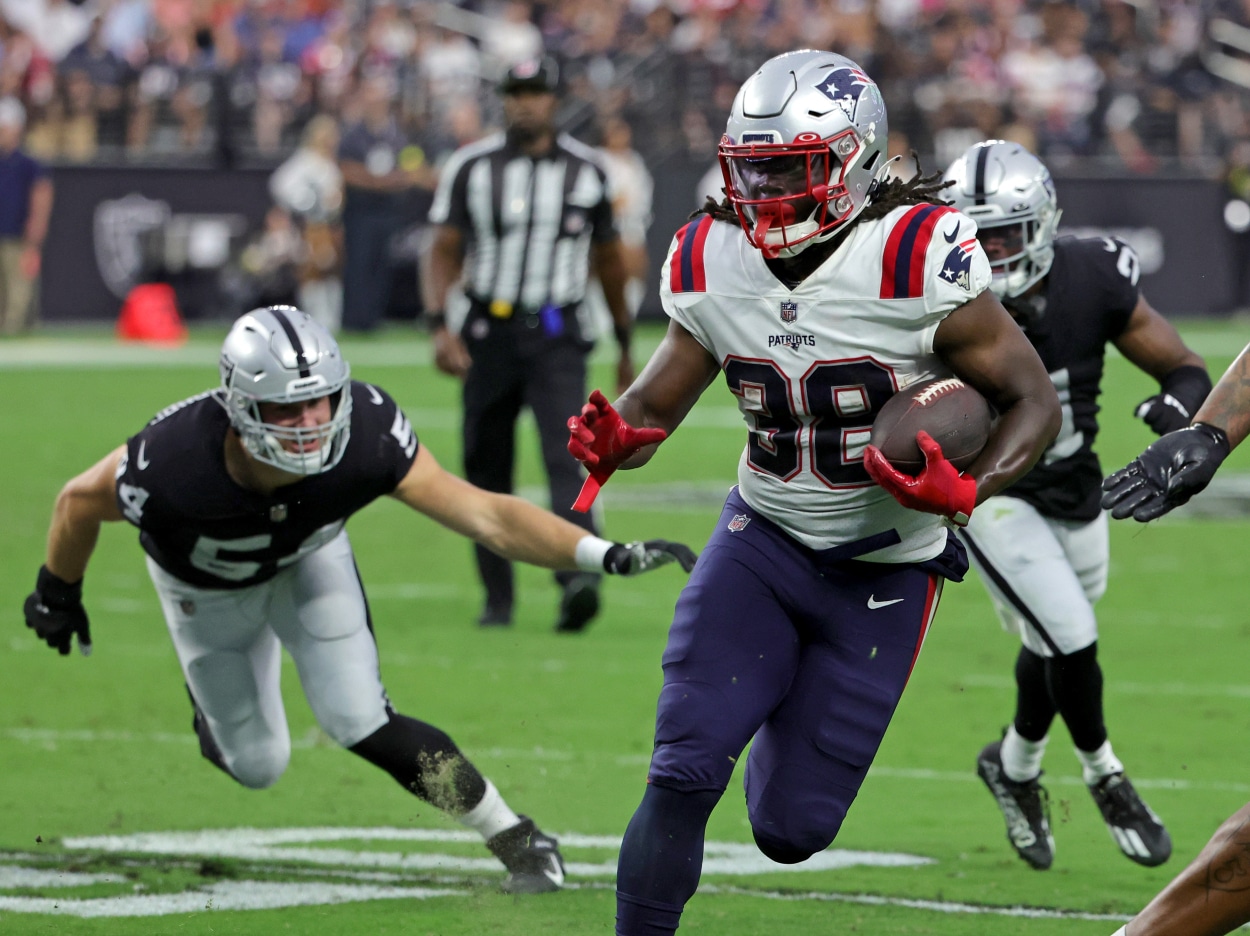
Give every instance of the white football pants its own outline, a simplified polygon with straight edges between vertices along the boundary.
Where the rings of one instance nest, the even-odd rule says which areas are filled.
[[[262,584],[234,590],[204,589],[188,585],[147,560],[185,678],[232,775],[247,787],[261,788],[274,784],[287,767],[291,746],[279,684],[281,645],[294,660],[304,693],[321,728],[339,744],[349,748],[388,723],[387,700],[380,676],[376,643],[368,626],[365,600],[346,531]]]
[[[1043,657],[1072,654],[1096,642],[1098,634],[1093,605],[1105,594],[1109,561],[1108,521],[1105,512],[1089,523],[1048,518],[1020,498],[996,495],[978,506],[962,534],[972,563],[987,588],[1005,630],[1019,634],[1025,647]]]

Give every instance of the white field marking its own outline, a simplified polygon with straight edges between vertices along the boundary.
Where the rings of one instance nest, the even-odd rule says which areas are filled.
[[[849,903],[862,905],[899,907],[954,914],[985,915],[1038,919],[1064,919],[1120,922],[1131,920],[1132,916],[1117,914],[1100,914],[1081,911],[1049,909],[1017,906],[1013,907],[992,906],[929,900],[812,891],[802,893],[759,891],[746,888],[712,885],[706,887],[701,885],[698,892],[710,894],[727,894],[758,897],[783,901],[816,901]]]
[[[1203,685],[1183,683],[1145,684],[1116,681],[1107,685],[1104,691],[1109,694],[1142,695],[1156,696],[1161,695],[1196,697],[1220,697],[1238,699],[1250,698],[1250,685]],[[973,674],[962,677],[960,681],[963,685],[981,688],[1010,689],[1014,691],[1016,684],[1013,678],[1008,676],[983,674]]]
[[[407,582],[397,583],[373,584],[366,586],[366,594],[369,600],[457,600],[469,592],[469,587],[450,583],[434,583]]]
[[[481,842],[478,834],[460,830],[328,827],[324,828],[262,829],[248,828],[105,836],[72,837],[62,840],[65,848],[95,851],[226,858],[256,862],[295,861],[311,864],[440,872],[498,872],[500,863],[494,858],[411,852],[358,851],[318,847],[303,848],[290,846],[333,841],[358,841]],[[934,859],[906,854],[829,849],[795,865],[780,865],[763,856],[754,845],[726,842],[706,842],[703,874],[770,874],[833,870],[855,866],[906,867],[932,864]],[[621,837],[557,833],[561,846],[619,851]],[[600,862],[566,861],[566,873],[572,876],[590,877],[615,876],[616,863],[613,859]]]
[[[104,883],[109,884],[128,884],[127,878],[121,875],[105,873],[98,874],[67,871],[47,868],[31,868],[0,863],[0,889],[60,887],[81,887]]]
[[[396,887],[351,884],[237,881],[225,881],[177,894],[131,895],[90,899],[39,898],[31,897],[0,897],[0,911],[47,914],[85,918],[112,917],[142,917],[212,911],[255,910],[302,906],[312,906],[384,899],[422,899],[465,895],[466,891],[446,888]]]

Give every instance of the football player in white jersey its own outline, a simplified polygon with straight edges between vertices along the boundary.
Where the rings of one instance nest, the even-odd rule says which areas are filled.
[[[1023,860],[1038,870],[1051,867],[1055,853],[1045,790],[1038,781],[1052,723],[1058,714],[1071,736],[1085,782],[1117,846],[1130,859],[1147,867],[1163,863],[1172,853],[1167,829],[1136,792],[1109,740],[1103,709],[1103,673],[1098,660],[1098,630],[1094,607],[1106,589],[1109,560],[1107,521],[1099,506],[1102,471],[1094,449],[1104,360],[1109,344],[1160,384],[1159,392],[1137,406],[1137,415],[1159,434],[1186,425],[1212,387],[1202,358],[1186,346],[1173,326],[1150,305],[1138,285],[1140,266],[1131,246],[1110,237],[1055,237],[1060,213],[1050,173],[1039,159],[1018,143],[993,140],[971,146],[946,170],[951,186],[942,193],[978,224],[978,236],[995,273],[991,286],[1037,350],[1060,395],[1064,418],[1059,436],[1027,475],[985,504],[960,535],[1005,627],[1023,642],[1014,667],[1017,690],[1014,717],[1001,739],[987,744],[978,755],[977,770],[1003,812],[1009,841]]]
[[[1104,478],[1101,504],[1116,519],[1132,518],[1144,523],[1161,517],[1205,489],[1226,457],[1250,435],[1250,346],[1246,347],[1225,373],[1187,426],[1161,436],[1128,465]],[[1250,921],[1250,890],[1244,883],[1250,871],[1250,802],[1226,818],[1194,860],[1154,897],[1136,917],[1112,936],[1224,936]]]
[[[1059,400],[1039,358],[990,289],[990,267],[971,220],[937,199],[936,177],[886,181],[887,117],[879,88],[855,63],[837,54],[806,50],[773,57],[739,89],[719,151],[727,197],[678,231],[662,274],[661,298],[671,320],[666,337],[642,373],[613,406],[598,392],[570,423],[570,450],[591,472],[578,504],[584,509],[614,469],[643,465],[720,372],[749,429],[736,486],[676,608],[666,650],[648,787],[624,837],[618,867],[616,932],[622,936],[673,934],[699,879],[705,823],[749,741],[745,783],[749,818],[758,848],[776,862],[797,863],[832,843],[878,749],[924,639],[945,579],[960,580],[968,564],[952,526],[967,522],[976,505],[1027,471],[1060,429]],[[979,389],[1001,415],[982,454],[960,475],[928,435],[919,435],[927,465],[916,478],[900,473],[868,442],[874,415],[895,392],[917,381],[953,375]]]
[[[559,889],[564,871],[556,840],[511,809],[444,731],[393,710],[382,682],[367,601],[344,525],[350,515],[385,494],[512,559],[550,567],[633,575],[677,560],[689,571],[695,557],[684,545],[658,540],[626,545],[611,543],[516,497],[483,491],[441,469],[393,399],[377,387],[350,379],[348,366],[327,329],[296,308],[276,306],[249,312],[236,322],[221,347],[219,388],[168,407],[131,439],[65,485],[56,502],[44,564],[24,608],[27,625],[51,646],[68,655],[75,634],[85,655],[91,647],[88,617],[82,603],[83,580],[102,522],[126,520],[136,525],[194,708],[193,724],[204,757],[240,784],[256,789],[273,785],[286,769],[292,748],[279,686],[280,652],[285,648],[296,664],[305,695],[321,728],[340,745],[387,772],[406,789],[480,833],[509,872],[503,888],[515,894]]]

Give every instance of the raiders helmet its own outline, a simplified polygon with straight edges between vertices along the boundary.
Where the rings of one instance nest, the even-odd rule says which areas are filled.
[[[257,460],[294,474],[311,475],[329,471],[342,459],[349,439],[352,402],[349,381],[350,370],[330,332],[307,314],[291,306],[272,306],[251,311],[235,321],[223,344],[219,364],[222,384],[215,397],[225,408],[247,451]],[[314,427],[284,427],[262,421],[260,410],[261,403],[295,403],[329,396],[332,416],[328,423]]]
[[[1054,256],[1053,242],[1061,213],[1049,171],[1039,159],[1019,144],[994,139],[973,145],[946,170],[944,179],[955,183],[943,192],[960,211],[977,222],[979,237],[1007,237],[1012,245],[1008,257],[991,257],[992,280],[991,289],[1001,300],[1021,296],[1049,272]]]
[[[743,84],[735,99],[718,151],[728,197],[750,242],[769,258],[794,256],[811,244],[830,239],[838,228],[852,221],[868,203],[874,181],[886,166],[887,128],[886,108],[878,86],[851,60],[836,53],[802,50],[773,57]]]

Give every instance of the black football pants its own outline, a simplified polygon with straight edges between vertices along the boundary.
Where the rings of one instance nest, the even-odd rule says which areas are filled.
[[[516,448],[515,425],[522,406],[529,406],[537,424],[553,512],[590,532],[597,532],[592,516],[570,510],[583,482],[580,464],[567,452],[567,418],[579,413],[586,400],[586,349],[568,338],[548,340],[527,327],[523,318],[503,321],[470,317],[462,335],[473,361],[463,389],[463,455],[465,476],[470,482],[491,492],[513,492]],[[476,559],[489,608],[504,610],[513,606],[513,572],[511,562],[476,544]],[[562,586],[579,573],[557,572],[555,578]],[[482,327],[474,321],[486,321],[488,334],[473,337]]]

